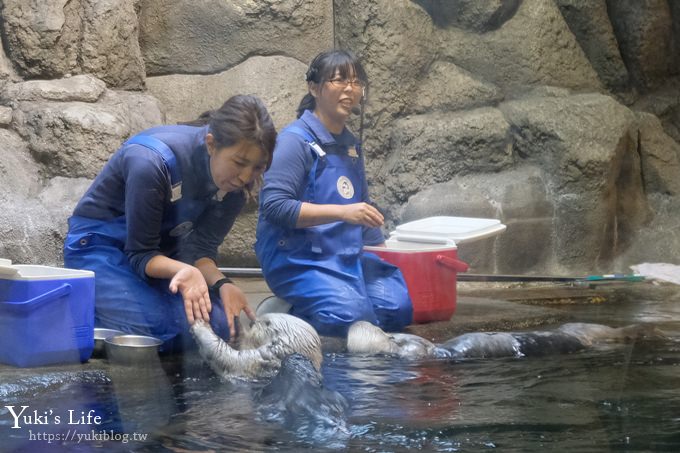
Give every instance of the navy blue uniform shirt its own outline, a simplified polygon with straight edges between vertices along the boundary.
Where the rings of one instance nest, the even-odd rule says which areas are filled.
[[[308,183],[308,179],[314,160],[309,148],[302,137],[291,133],[279,135],[270,169],[265,173],[263,189],[260,194],[261,202],[261,213],[270,223],[291,229],[295,228],[302,203],[301,199]],[[311,111],[306,110],[298,121],[293,123],[311,132],[326,153],[347,153],[349,146],[356,146],[360,143],[355,136],[345,127],[340,135],[332,135],[316,116]],[[380,229],[363,227],[363,240],[365,245],[376,245],[384,242],[384,237]],[[364,177],[363,186],[364,202],[370,203],[366,179]],[[363,168],[363,154],[361,156]]]
[[[192,204],[205,207],[197,218],[192,219],[193,229],[188,235],[180,238],[168,238],[162,231],[164,211],[171,208],[170,195],[170,178],[164,162],[158,154],[143,146],[135,144],[123,146],[112,156],[75,208],[73,215],[102,220],[112,220],[125,216],[127,234],[124,249],[132,267],[142,278],[146,278],[145,269],[150,258],[161,254],[192,264],[198,259],[206,257],[215,260],[218,248],[233,225],[236,217],[245,204],[245,197],[242,191],[229,193],[220,201],[214,198],[218,190],[212,179],[209,167],[209,157],[205,143],[208,127],[174,126],[162,126],[142,132],[160,140],[170,147],[179,164],[182,180],[182,199],[177,203]]]

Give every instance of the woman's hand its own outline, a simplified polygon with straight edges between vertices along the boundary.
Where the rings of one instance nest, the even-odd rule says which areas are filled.
[[[209,313],[211,310],[211,303],[207,285],[205,279],[197,267],[189,266],[184,266],[172,277],[169,287],[170,291],[175,294],[179,291],[182,296],[188,321],[190,325],[199,320],[209,321]]]
[[[383,215],[373,206],[365,202],[361,202],[343,206],[342,220],[349,223],[362,225],[369,227],[379,227],[383,225],[384,221]]]
[[[246,298],[242,290],[233,284],[228,283],[220,286],[220,296],[225,312],[230,332],[230,339],[234,338],[238,333],[235,328],[235,324],[234,319],[239,316],[241,311],[244,311],[251,321],[256,321],[255,312],[248,306]]]

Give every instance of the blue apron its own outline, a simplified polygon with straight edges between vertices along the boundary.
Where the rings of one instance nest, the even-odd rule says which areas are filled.
[[[266,281],[276,295],[292,304],[290,313],[308,321],[321,335],[345,336],[350,325],[359,320],[371,322],[388,331],[399,331],[412,322],[412,306],[404,280],[397,267],[383,261],[374,254],[363,252],[363,226],[340,221],[306,228],[285,229],[269,223],[260,217],[256,250]],[[292,133],[302,137],[309,146],[314,159],[302,201],[319,204],[349,204],[361,202],[364,198],[362,189],[365,176],[361,159],[347,154],[327,154],[316,142],[310,132],[293,124],[280,133]]]
[[[72,215],[69,219],[69,228],[64,247],[65,267],[95,271],[95,326],[120,330],[124,332],[154,336],[163,339],[165,351],[191,344],[188,334],[172,343],[167,343],[179,335],[188,333],[189,327],[181,294],[170,294],[168,279],[142,279],[132,268],[124,251],[127,233],[125,215],[108,221]],[[172,258],[180,247],[182,238],[190,233],[192,225],[207,206],[205,201],[181,199],[181,169],[174,154],[166,144],[151,136],[140,134],[131,138],[123,145],[138,144],[152,150],[162,157],[170,177],[172,199],[165,209],[161,233],[161,243],[163,254]],[[213,308],[210,314],[211,324],[217,333],[225,338],[229,336],[228,324],[221,303],[218,299],[213,301]]]

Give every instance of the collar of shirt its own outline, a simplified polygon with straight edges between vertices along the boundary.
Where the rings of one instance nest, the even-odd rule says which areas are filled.
[[[355,146],[359,144],[358,139],[351,133],[347,127],[344,127],[342,132],[338,135],[331,134],[319,119],[311,110],[305,110],[303,114],[300,118],[311,131],[318,140],[322,146],[325,145],[339,145],[348,147],[353,145]]]

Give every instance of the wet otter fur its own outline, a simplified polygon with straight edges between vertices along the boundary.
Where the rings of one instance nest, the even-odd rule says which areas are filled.
[[[191,332],[199,347],[199,353],[217,374],[224,378],[235,378],[252,379],[272,376],[278,371],[284,358],[292,353],[298,353],[308,358],[316,370],[320,369],[322,360],[321,341],[313,327],[304,321],[291,315],[280,313],[270,313],[260,316],[248,329],[243,331],[240,341],[240,351],[231,347],[214,333],[208,323],[197,321],[191,326]]]
[[[365,354],[385,354],[405,358],[439,357],[456,359],[475,358],[508,357],[539,356],[576,352],[599,343],[612,342],[625,342],[644,337],[657,337],[664,336],[652,325],[632,325],[619,328],[614,328],[599,324],[579,323],[568,323],[550,331],[518,332],[479,332],[463,334],[440,344],[436,344],[415,335],[407,334],[388,334],[376,326],[361,320],[351,326],[348,333],[347,348],[350,353]]]
[[[358,321],[350,326],[347,339],[347,348],[350,353],[369,355],[378,354],[384,354],[397,356],[403,358],[417,358],[445,356],[446,352],[433,343],[417,335],[397,333],[387,333],[378,327],[366,321]]]
[[[350,434],[346,421],[346,413],[349,407],[347,400],[338,392],[324,388],[322,376],[308,357],[296,353],[285,357],[277,374],[256,396],[255,400],[259,403],[258,412],[259,416],[266,421],[281,423],[286,428],[293,431],[302,438],[312,439],[316,442],[327,441],[336,441],[349,438]]]

